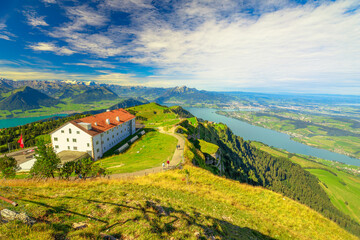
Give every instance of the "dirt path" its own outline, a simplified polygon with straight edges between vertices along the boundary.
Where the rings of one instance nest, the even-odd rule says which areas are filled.
[[[180,147],[176,149],[170,163],[169,167],[168,168],[167,163],[165,169],[161,166],[143,170],[131,173],[113,174],[109,176],[110,179],[123,178],[140,176],[144,176],[149,174],[161,172],[166,170],[171,169],[176,166],[184,160],[184,152],[185,140],[183,136],[179,135],[180,134],[166,132],[163,128],[159,128],[159,132],[173,136],[178,139],[178,144]],[[173,129],[170,130],[173,131]]]

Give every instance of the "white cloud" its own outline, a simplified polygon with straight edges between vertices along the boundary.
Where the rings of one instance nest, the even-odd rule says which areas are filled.
[[[42,51],[53,52],[58,55],[71,55],[75,53],[76,52],[65,47],[57,47],[54,43],[48,42],[39,42],[39,43],[28,46],[35,51]]]
[[[4,22],[0,22],[0,39],[2,39],[10,41],[12,40],[12,38],[16,37],[15,35],[7,31],[7,26]]]
[[[81,66],[85,66],[93,68],[108,68],[112,69],[116,68],[116,66],[106,61],[96,60],[84,60],[83,62],[73,63],[65,63],[65,65],[72,65]]]
[[[154,67],[159,78],[149,78],[141,84],[158,83],[177,83],[184,79],[183,84],[201,88],[215,89],[224,88],[290,87],[298,86],[302,87],[319,86],[358,86],[360,81],[360,13],[360,4],[358,0],[314,1],[304,5],[297,5],[291,0],[253,0],[249,1],[221,0],[208,1],[202,0],[178,1],[169,8],[169,1],[165,0],[156,2],[148,0],[107,0],[99,2],[97,9],[85,5],[65,8],[69,20],[60,27],[54,28],[48,34],[52,37],[66,42],[68,46],[60,48],[48,43],[39,43],[32,46],[33,50],[59,52],[66,55],[76,52],[102,58],[118,56],[133,63]],[[110,21],[111,15],[115,10],[129,13],[130,24],[116,26]],[[121,75],[106,74],[102,80],[112,78],[121,79]],[[95,62],[83,62],[76,65],[98,67]],[[161,5],[162,12],[156,7]]]
[[[34,27],[41,26],[48,26],[44,19],[46,17],[42,16],[36,16],[36,12],[34,11],[24,11],[24,14],[27,19],[28,22],[27,23],[32,26]]]
[[[359,79],[360,73],[360,14],[358,10],[351,14],[345,13],[350,9],[359,8],[359,2],[354,0],[346,0],[333,3],[325,3],[319,6],[309,4],[295,7],[285,7],[277,11],[262,14],[258,19],[234,13],[231,17],[219,19],[214,16],[198,22],[193,28],[180,28],[168,23],[160,27],[150,22],[144,22],[144,29],[138,32],[135,53],[131,61],[163,69],[158,73],[170,76],[170,78],[183,74],[185,79],[191,79],[184,84],[217,89],[221,81],[221,87],[228,86],[241,88],[253,86],[274,87],[281,86],[288,82],[296,84],[308,84],[317,80],[323,83],[332,82],[339,82],[350,79]]]
[[[154,8],[151,3],[153,1],[149,0],[105,0],[103,6],[107,8],[109,8],[113,10],[119,10],[127,12],[132,12],[137,10],[146,9],[152,9]]]
[[[100,12],[97,11],[93,9],[86,5],[81,5],[83,6],[70,7],[66,8],[68,17],[73,20],[73,26],[76,25],[79,27],[90,26],[102,26],[106,24],[109,20],[109,18]]]
[[[45,3],[49,3],[52,4],[56,3],[56,0],[41,0]]]

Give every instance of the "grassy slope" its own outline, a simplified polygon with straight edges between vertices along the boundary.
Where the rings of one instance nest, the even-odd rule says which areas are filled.
[[[200,146],[200,150],[204,153],[211,154],[209,155],[215,154],[218,150],[220,148],[216,145],[212,143],[208,142],[205,141],[200,139],[199,141],[198,139]]]
[[[156,131],[150,131],[138,140],[124,153],[108,157],[101,160],[99,162],[102,166],[107,168],[110,173],[118,173],[133,172],[142,170],[154,167],[161,166],[161,163],[167,160],[171,159],[176,147],[177,139],[172,136],[160,133]]]
[[[134,179],[120,180],[105,180],[82,182],[49,181],[40,183],[31,181],[9,181],[5,183],[11,187],[11,191],[2,191],[7,196],[18,196],[20,205],[24,207],[31,216],[36,217],[39,221],[32,227],[28,227],[22,224],[10,223],[0,225],[0,238],[15,239],[50,239],[55,237],[77,239],[96,239],[101,232],[125,239],[164,239],[172,237],[176,239],[196,239],[195,235],[197,231],[202,237],[213,236],[219,239],[271,239],[357,239],[333,223],[307,207],[273,192],[259,187],[255,187],[218,177],[205,170],[189,166],[185,167],[190,173],[190,185],[185,184],[185,170],[176,170]],[[82,221],[88,223],[90,227],[76,231],[71,228],[72,223]],[[168,215],[161,214],[160,205]]]
[[[336,152],[343,154],[347,154],[360,159],[360,138],[355,136],[350,136],[353,134],[359,134],[359,128],[353,127],[351,123],[328,117],[324,117],[318,116],[297,114],[284,112],[280,113],[271,113],[271,115],[257,116],[255,112],[226,112],[221,114],[223,114],[246,121],[252,124],[292,135],[294,140],[304,143],[308,145]],[[328,127],[333,129],[331,133],[329,133],[318,126]],[[300,124],[302,122],[304,126],[298,126],[295,124]],[[281,119],[284,117],[289,120]],[[295,119],[297,123],[292,120]]]
[[[136,121],[147,125],[147,134],[143,136],[133,144],[124,153],[110,156],[101,160],[100,161],[101,166],[106,168],[111,174],[116,173],[120,173],[133,172],[151,168],[161,166],[161,163],[171,159],[176,147],[177,139],[168,135],[160,133],[154,128],[162,126],[170,126],[179,122],[180,118],[174,113],[170,111],[163,111],[169,108],[153,103],[128,108],[129,111],[134,113],[139,119]]]
[[[337,170],[336,168],[317,163],[306,159],[299,156],[293,156],[289,159],[301,165],[303,168],[312,168],[307,170],[313,174],[313,175],[317,176],[322,183],[321,185],[329,196],[332,202],[337,208],[350,216],[355,220],[360,223],[360,177],[355,176],[345,172]],[[288,154],[279,150],[273,149],[268,146],[261,143],[254,142],[252,143],[262,150],[267,152],[275,156],[284,157],[288,157]],[[346,206],[345,202],[349,203]],[[334,172],[337,176],[333,175]]]
[[[142,105],[134,107],[128,108],[128,110],[133,111],[134,111],[136,116],[140,116],[143,118],[136,121],[143,123],[148,127],[156,127],[167,126],[177,124],[180,120],[176,114],[172,112],[167,112],[168,107],[158,105],[158,104],[154,103],[150,103],[148,104]]]

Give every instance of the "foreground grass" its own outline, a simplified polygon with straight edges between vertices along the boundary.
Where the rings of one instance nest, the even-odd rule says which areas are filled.
[[[32,227],[16,222],[0,224],[0,238],[13,239],[97,239],[102,232],[122,239],[192,239],[213,237],[217,239],[354,239],[357,238],[311,209],[281,195],[259,187],[255,187],[218,177],[202,169],[186,166],[186,170],[190,173],[190,185],[185,184],[185,170],[174,170],[139,178],[124,180],[102,180],[83,182],[50,181],[41,183],[29,181],[7,181],[0,189],[8,197],[17,196],[20,206],[38,220]],[[80,230],[75,230],[71,227],[74,222],[87,222],[88,227]],[[7,192],[5,188],[12,189]]]
[[[300,156],[296,155],[289,155],[291,156],[290,160],[300,165],[314,175],[319,179],[321,183],[320,185],[324,188],[335,207],[351,217],[355,220],[360,223],[360,177],[341,171],[334,167],[332,167],[312,161]],[[283,150],[278,150],[270,147],[264,144],[257,142],[251,143],[258,148],[269,153],[274,156],[280,157],[284,157],[288,158],[289,154]]]
[[[148,132],[133,144],[131,146],[127,151],[121,154],[112,156],[98,161],[101,166],[106,168],[111,174],[118,173],[133,172],[155,167],[161,166],[162,162],[164,162],[171,159],[174,153],[177,144],[177,140],[175,137],[165,134],[163,134],[153,130],[153,131]]]

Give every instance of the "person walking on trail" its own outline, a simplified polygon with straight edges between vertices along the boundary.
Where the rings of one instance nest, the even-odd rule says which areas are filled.
[[[169,167],[170,161],[168,159],[167,162],[168,167]]]
[[[164,170],[165,167],[165,163],[163,161],[162,166]]]

